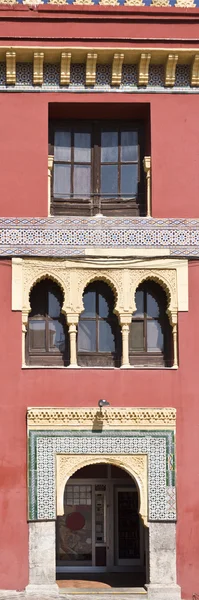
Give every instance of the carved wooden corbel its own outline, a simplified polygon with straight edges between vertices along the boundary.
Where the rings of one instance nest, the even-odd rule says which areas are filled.
[[[190,82],[191,86],[199,87],[199,54],[196,54],[194,57],[191,68],[191,80]]]
[[[71,57],[71,53],[67,53],[63,52],[61,54],[60,73],[60,85],[69,85],[70,83],[70,75]]]
[[[16,83],[16,52],[12,51],[13,52],[6,52],[6,84],[13,85]]]
[[[86,84],[87,86],[91,85],[95,85],[96,81],[96,70],[97,58],[97,54],[95,53],[89,53],[87,54],[86,65]]]
[[[138,86],[146,86],[148,85],[149,75],[149,68],[151,56],[151,54],[147,53],[142,53],[140,57],[138,69]]]
[[[36,52],[34,53],[33,66],[33,84],[36,85],[42,85],[43,83],[43,71],[44,53],[42,52]]]
[[[113,58],[112,69],[112,79],[111,84],[114,86],[119,86],[121,85],[122,71],[122,67],[124,58],[124,54],[119,53],[115,53]]]
[[[170,87],[174,86],[175,82],[176,71],[176,67],[178,60],[178,55],[176,54],[169,54],[167,58],[167,59],[165,67],[165,86],[170,86]]]

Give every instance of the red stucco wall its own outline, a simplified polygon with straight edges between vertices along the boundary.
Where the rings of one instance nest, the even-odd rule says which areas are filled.
[[[183,598],[191,598],[191,594],[198,589],[199,528],[199,481],[198,458],[199,451],[198,360],[199,315],[198,310],[199,278],[199,264],[191,263],[189,269],[189,313],[179,313],[179,351],[180,365],[178,371],[166,370],[126,370],[109,370],[99,371],[93,370],[29,369],[21,369],[21,313],[11,311],[11,267],[9,261],[0,262],[0,305],[1,309],[0,368],[1,401],[0,414],[0,445],[1,467],[0,505],[1,523],[0,568],[0,589],[21,589],[28,583],[28,530],[26,519],[26,406],[96,406],[100,396],[108,399],[112,406],[173,406],[177,408],[177,500],[178,504],[177,547],[178,582],[182,586]]]
[[[146,153],[150,153],[150,142],[147,123],[151,122],[152,189],[152,217],[199,217],[199,181],[197,168],[199,157],[199,138],[198,97],[185,95],[148,94],[142,95],[117,94],[113,92],[108,94],[64,94],[65,114],[72,116],[79,115],[83,105],[85,118],[92,114],[93,118],[113,115],[122,118],[134,119],[138,117],[145,120],[146,130]],[[17,93],[0,95],[0,122],[1,126],[0,147],[1,166],[0,173],[0,216],[47,216],[47,167],[48,145],[48,114],[49,102],[57,106],[56,114],[59,113],[59,105],[63,107],[63,94],[51,94]],[[69,106],[68,113],[66,102]]]

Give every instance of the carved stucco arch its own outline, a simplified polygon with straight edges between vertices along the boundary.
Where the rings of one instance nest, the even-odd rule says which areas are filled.
[[[56,456],[57,462],[57,515],[60,516],[64,514],[64,492],[66,483],[76,471],[86,466],[103,463],[116,466],[126,471],[135,481],[138,489],[140,502],[139,507],[139,513],[141,516],[145,525],[148,525],[147,516],[147,499],[148,495],[147,490],[147,455],[134,454],[132,455],[121,455],[114,456],[105,454],[101,455],[71,455],[64,454]]]
[[[176,322],[177,316],[178,305],[177,298],[177,290],[176,271],[170,269],[166,270],[146,270],[142,269],[144,270],[139,270],[136,274],[136,270],[134,271],[133,276],[133,288],[134,306],[134,310],[136,310],[135,296],[137,289],[140,285],[146,281],[153,281],[159,285],[164,291],[166,295],[167,301],[167,312],[171,325]]]
[[[66,313],[66,308],[65,310],[66,302],[66,292],[67,288],[66,283],[60,276],[59,271],[58,273],[53,270],[47,269],[41,273],[36,272],[27,279],[26,280],[24,287],[23,308],[23,312],[29,313],[31,309],[30,300],[30,296],[34,286],[41,282],[43,280],[48,279],[52,281],[57,284],[61,291],[63,295],[63,302],[61,312]]]
[[[82,270],[78,272],[77,279],[77,295],[79,310],[79,314],[84,310],[83,299],[83,295],[86,288],[89,284],[96,281],[104,281],[111,289],[113,293],[115,302],[114,313],[119,316],[121,300],[122,286],[122,269],[118,270],[112,270],[111,272],[104,269],[100,269],[96,270]]]

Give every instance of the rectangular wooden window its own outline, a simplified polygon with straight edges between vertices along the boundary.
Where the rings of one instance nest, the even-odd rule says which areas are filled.
[[[115,122],[110,121],[104,122],[87,122],[83,121],[69,122],[59,122],[50,123],[50,144],[49,153],[54,155],[54,161],[51,196],[51,214],[81,215],[92,216],[100,213],[106,216],[123,215],[129,216],[146,215],[145,180],[143,170],[144,147],[143,140],[143,129],[141,123]]]

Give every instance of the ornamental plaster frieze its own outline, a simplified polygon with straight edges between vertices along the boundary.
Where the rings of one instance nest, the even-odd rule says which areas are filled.
[[[27,411],[27,423],[28,431],[33,430],[57,430],[61,429],[68,430],[78,430],[82,431],[82,427],[86,430],[114,430],[126,430],[159,429],[175,429],[176,421],[176,408],[120,408],[116,408],[110,407],[101,411],[92,407],[85,408],[47,407],[38,408],[30,407]]]
[[[85,264],[78,266],[65,260],[56,261],[50,260],[32,259],[13,259],[13,273],[12,286],[13,308],[23,311],[23,324],[27,322],[28,314],[30,311],[30,294],[34,285],[43,279],[49,278],[56,282],[62,290],[63,294],[63,301],[62,312],[64,313],[69,324],[73,323],[77,324],[79,316],[83,309],[83,293],[88,284],[96,280],[103,280],[112,288],[115,299],[114,311],[122,324],[130,323],[132,314],[136,310],[135,299],[135,294],[138,287],[143,281],[150,279],[156,281],[165,290],[168,303],[166,308],[172,324],[177,321],[178,301],[177,278],[177,271],[173,264],[169,264],[169,259],[163,261],[162,268],[147,268],[144,264],[139,268],[132,264],[131,268],[125,268],[125,261],[120,261],[110,268],[105,268],[101,262],[96,269],[97,260],[95,260],[95,268],[92,268],[92,260],[89,267]]]

